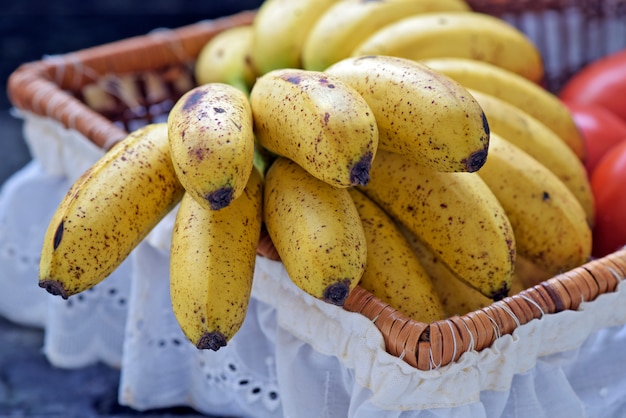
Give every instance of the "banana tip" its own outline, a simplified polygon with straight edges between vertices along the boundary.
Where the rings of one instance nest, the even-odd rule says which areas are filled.
[[[39,286],[44,289],[49,293],[55,296],[60,296],[64,299],[68,299],[68,294],[66,290],[63,285],[59,281],[53,280],[43,280],[39,282]]]
[[[334,305],[343,306],[348,295],[350,291],[349,282],[348,278],[330,285],[324,290],[323,295],[323,300]]]
[[[503,282],[502,286],[491,294],[491,299],[495,301],[498,301],[503,299],[508,296],[508,294],[510,290],[510,286],[507,282]]]
[[[488,153],[486,148],[475,152],[470,155],[466,162],[466,167],[468,172],[475,172],[479,170],[485,163],[487,159]]]
[[[219,350],[222,347],[226,346],[227,340],[225,336],[221,332],[217,331],[209,332],[202,335],[202,336],[196,345],[197,349],[209,349],[215,351]]]
[[[353,166],[350,172],[350,181],[352,185],[359,186],[365,186],[369,181],[369,173],[373,157],[372,153],[368,152]]]
[[[208,194],[205,198],[209,202],[211,209],[216,210],[222,209],[230,204],[233,199],[234,195],[234,189],[230,186],[227,186],[220,188],[213,192]]]

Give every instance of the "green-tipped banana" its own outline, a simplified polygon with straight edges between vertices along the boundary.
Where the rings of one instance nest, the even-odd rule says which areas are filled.
[[[73,184],[51,219],[45,235],[40,259],[39,285],[51,293],[65,298],[93,287],[111,274],[164,216],[171,211],[183,196],[184,189],[178,180],[170,158],[166,123],[149,125],[135,131],[105,154]]]
[[[361,43],[352,53],[353,56],[372,55],[390,55],[417,60],[440,57],[450,57],[469,58],[488,62],[518,74],[533,82],[540,82],[543,78],[544,70],[541,56],[538,49],[526,35],[515,27],[501,18],[476,12],[436,12],[411,16],[388,25],[379,30]]]
[[[250,100],[254,121],[255,134],[259,143],[270,152],[290,158],[315,177],[337,187],[344,187],[366,184],[369,179],[369,170],[378,146],[378,130],[375,117],[367,103],[357,91],[338,78],[328,74],[300,69],[283,69],[272,71],[258,78],[251,92]]]
[[[397,221],[421,239],[446,265],[457,276],[488,298],[500,299],[508,294],[514,267],[516,245],[511,224],[498,200],[477,173],[447,173],[431,170],[399,154],[380,150],[373,164],[370,183],[361,189]]]
[[[322,71],[332,64],[350,56],[352,52],[360,43],[382,27],[406,17],[415,14],[440,11],[470,11],[469,5],[463,0],[380,0],[376,1],[360,0],[343,0],[331,5],[315,23],[311,29],[302,48],[302,64],[305,69]]]
[[[355,188],[350,188],[349,191],[356,205],[367,240],[367,260],[365,270],[360,280],[359,285],[370,292],[381,300],[414,320],[429,323],[446,318],[442,304],[429,277],[394,221],[381,207]]]
[[[254,164],[255,140],[252,114],[247,96],[235,87],[222,83],[209,83],[194,88],[180,98],[169,113],[168,120],[168,132],[171,156],[178,177],[185,190],[203,206],[209,209],[218,210],[227,206],[242,193],[246,185]]]
[[[431,169],[448,172],[457,171],[475,172],[483,165],[487,156],[489,136],[489,127],[482,109],[469,92],[457,82],[428,68],[420,63],[406,59],[387,56],[365,56],[344,59],[328,68],[325,72],[345,82],[360,93],[374,113],[379,131],[379,148],[402,154]]]
[[[515,236],[518,252],[545,271],[554,274],[573,269],[581,265],[589,260],[591,248],[591,230],[586,220],[585,211],[568,188],[547,168],[519,148],[501,138],[496,134],[492,134],[488,161],[478,174],[489,187],[504,209],[511,223]]]
[[[211,83],[224,83],[236,87],[247,94],[254,83],[256,75],[251,63],[250,53],[252,46],[253,30],[251,25],[229,27],[217,34],[206,43],[199,53],[195,63],[194,72],[196,80],[199,85]]]
[[[280,157],[271,165],[266,174],[264,196],[264,220],[270,237],[291,280],[300,288],[314,297],[335,305],[343,305],[349,293],[358,283],[365,269],[367,254],[367,243],[358,212],[347,188],[337,188],[312,176],[294,162],[284,157]]]
[[[227,344],[240,328],[245,318],[250,297],[256,257],[256,252],[261,230],[263,185],[260,173],[255,168],[250,176],[244,192],[227,207],[217,211],[205,208],[188,194],[183,197],[175,219],[170,252],[170,292],[173,311],[180,327],[186,336],[197,348],[216,350]]]
[[[303,45],[310,30],[320,16],[334,3],[339,0],[265,0],[259,8],[253,23],[253,37],[251,53],[251,58],[254,69],[260,75],[276,69],[287,68],[301,68],[301,54]]]

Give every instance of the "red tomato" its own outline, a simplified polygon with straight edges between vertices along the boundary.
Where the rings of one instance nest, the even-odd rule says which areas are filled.
[[[591,174],[602,157],[606,152],[621,141],[626,138],[626,121],[624,121],[609,111],[596,105],[591,105],[565,102],[571,113],[575,123],[581,132],[585,142],[586,156],[584,163],[588,173]]]
[[[604,107],[626,121],[626,48],[617,52],[599,59],[582,68],[578,73],[572,76],[559,93],[559,97],[565,101],[587,104],[595,104]]]
[[[593,234],[593,256],[601,257],[615,251],[626,244],[626,139],[609,151],[598,164],[591,178],[591,187],[594,195],[596,208],[596,216]]]

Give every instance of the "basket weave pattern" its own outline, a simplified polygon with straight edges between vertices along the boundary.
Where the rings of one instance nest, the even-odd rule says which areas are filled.
[[[225,28],[250,23],[255,12],[247,11],[232,16],[120,41],[57,57],[22,65],[9,77],[8,94],[15,107],[58,121],[67,128],[76,130],[101,148],[106,149],[125,137],[135,126],[152,122],[166,114],[170,107],[193,83],[193,62],[200,50],[210,38]],[[361,314],[373,321],[383,336],[388,352],[420,370],[428,370],[454,362],[465,352],[487,348],[500,336],[512,333],[516,328],[545,315],[578,308],[581,303],[592,301],[602,294],[614,290],[619,282],[626,277],[626,248],[552,278],[522,292],[494,303],[480,310],[428,324],[416,321],[405,316],[358,286],[348,297],[344,309]],[[268,235],[264,232],[258,247],[259,254],[274,260],[279,259]],[[93,84],[110,93],[110,100],[89,105],[88,90]],[[131,101],[120,95],[120,82],[125,82],[138,93]],[[495,5],[502,2],[475,2],[479,9],[479,3]],[[554,6],[568,3],[554,1]]]

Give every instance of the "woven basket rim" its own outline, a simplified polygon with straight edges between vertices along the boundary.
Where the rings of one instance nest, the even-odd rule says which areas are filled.
[[[518,327],[544,315],[577,309],[580,303],[592,301],[603,293],[614,291],[620,281],[626,277],[626,246],[616,252],[549,279],[535,286],[476,311],[427,324],[408,318],[358,285],[350,294],[344,306],[344,310],[361,314],[372,320],[383,335],[388,352],[420,370],[429,370],[457,361],[462,353],[486,348],[503,335],[510,334]],[[225,28],[252,23],[255,11],[244,11],[236,14],[171,30],[166,33],[142,35],[83,50],[57,57],[23,64],[12,73],[8,80],[7,90],[12,103],[16,108],[58,121],[68,129],[75,129],[99,147],[106,149],[119,140],[127,136],[127,132],[87,106],[67,91],[79,89],[104,74],[151,70],[188,59],[193,60],[207,41]],[[275,260],[280,260],[265,230],[257,248],[260,256]],[[91,70],[88,77],[84,71],[85,66]]]

